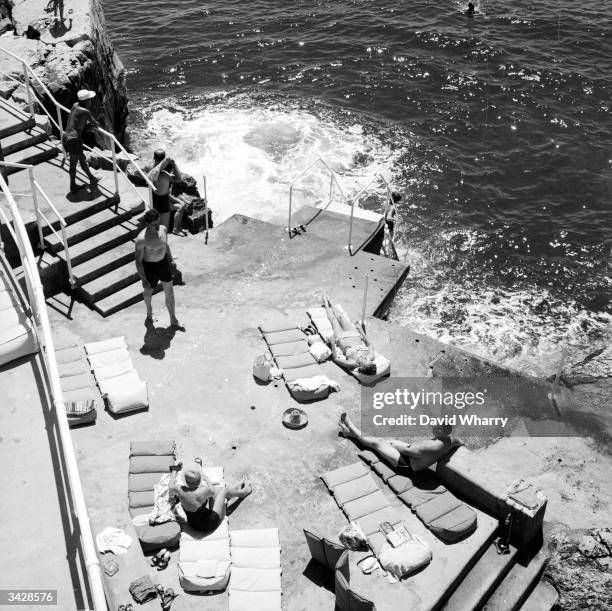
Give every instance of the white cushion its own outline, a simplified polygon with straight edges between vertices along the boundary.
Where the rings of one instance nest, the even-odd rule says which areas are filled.
[[[230,589],[229,594],[229,611],[280,611],[282,607],[281,604],[281,591],[263,592],[250,592]]]
[[[120,349],[89,355],[87,356],[91,367],[94,371],[99,368],[125,361],[131,361],[129,353],[125,347]]]
[[[246,568],[233,566],[232,570],[230,590],[238,590],[256,592],[281,591],[281,568]]]
[[[148,392],[146,383],[140,380],[136,371],[130,373],[105,380],[98,381],[98,385],[102,394],[106,395],[109,410],[113,413],[121,413],[131,411],[148,407]]]
[[[233,566],[241,568],[255,567],[264,568],[276,568],[280,567],[280,547],[260,548],[256,548],[236,547],[232,546],[231,554]]]
[[[85,344],[85,349],[88,355],[99,354],[97,353],[106,352],[123,348],[127,350],[127,344],[124,337],[117,337],[95,342]]]
[[[129,358],[128,359],[95,368],[95,376],[98,381],[100,381],[127,374],[135,370],[131,361]]]
[[[278,528],[271,528],[268,529],[232,530],[230,534],[231,542],[232,546],[239,547],[280,547]]]

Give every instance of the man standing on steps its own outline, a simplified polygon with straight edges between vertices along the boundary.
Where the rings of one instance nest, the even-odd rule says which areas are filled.
[[[147,313],[146,324],[153,324],[152,301],[152,296],[157,284],[161,281],[165,296],[165,301],[170,317],[170,324],[173,329],[184,330],[177,320],[175,312],[175,302],[172,279],[175,264],[168,243],[167,229],[161,224],[159,212],[150,208],[144,215],[145,228],[137,237],[135,243],[136,267],[143,285],[143,292]]]
[[[80,163],[81,167],[89,179],[92,186],[98,183],[100,179],[92,174],[89,168],[84,154],[82,137],[84,131],[88,124],[96,128],[100,127],[99,123],[93,117],[89,109],[91,99],[96,96],[95,92],[87,90],[80,90],[77,95],[78,100],[72,107],[63,136],[62,141],[64,149],[69,156],[70,191],[73,192],[77,190],[76,179],[76,171],[77,161]]]
[[[180,182],[182,178],[180,171],[176,163],[173,159],[166,157],[166,153],[163,149],[159,149],[154,152],[154,166],[148,175],[150,179],[155,185],[155,189],[153,193],[153,208],[159,211],[162,225],[169,229],[170,216],[171,212],[175,212],[173,227],[173,234],[184,236],[185,232],[182,227],[182,219],[185,207],[185,203],[176,197],[170,194],[171,183]]]

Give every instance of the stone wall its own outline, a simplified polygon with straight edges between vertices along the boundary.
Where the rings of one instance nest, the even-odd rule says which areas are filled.
[[[53,0],[26,0],[16,3],[12,10],[14,27],[6,29],[7,19],[3,20],[6,31],[0,35],[0,47],[26,60],[53,95],[60,103],[69,108],[76,99],[78,89],[87,88],[96,91],[97,99],[91,110],[105,128],[122,137],[127,116],[127,98],[123,65],[114,50],[106,29],[101,0],[74,0],[65,2],[63,21],[57,13],[54,17]],[[23,85],[0,75],[0,96],[27,107],[27,93]],[[0,70],[23,82],[24,78],[20,63],[0,52]],[[42,88],[38,87],[41,98],[47,109],[56,117],[54,108],[47,100]]]

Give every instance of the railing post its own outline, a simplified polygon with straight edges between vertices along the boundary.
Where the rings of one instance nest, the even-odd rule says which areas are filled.
[[[72,289],[75,285],[75,280],[73,274],[68,242],[65,229],[65,223],[60,221],[60,225],[66,260],[68,274],[69,276],[69,282]]]
[[[39,208],[37,194],[37,185],[36,187],[32,166],[28,170],[29,179],[32,193],[32,196],[36,219],[39,237],[39,247],[44,250],[44,240]]]
[[[34,118],[34,109],[32,95],[30,87],[29,77],[27,68],[27,64],[22,60],[22,65],[24,77],[24,82],[26,87],[29,107],[32,118]]]
[[[331,204],[333,192],[333,184],[334,178],[332,173],[330,171],[330,186],[329,201]]]
[[[60,141],[62,141],[63,137],[63,129],[62,120],[61,109],[59,105],[56,105],[57,116],[59,132]]]
[[[292,218],[292,201],[293,185],[290,186],[289,203],[288,225],[287,230],[291,236],[291,230],[292,224],[291,226]]]
[[[362,326],[365,332],[365,321],[366,311],[367,299],[368,289],[369,273],[365,273],[365,281],[363,299],[362,307],[361,320]]]
[[[115,195],[119,196],[119,190],[118,175],[116,155],[114,143],[111,140],[111,149],[113,165],[113,169],[115,189]]]
[[[349,228],[349,237],[348,244],[349,254],[352,254],[352,235],[353,225],[354,211],[355,201],[356,197],[352,201]]]
[[[204,201],[205,223],[205,244],[208,244],[209,230],[208,212],[207,189],[207,182],[206,177],[207,176],[203,175],[203,181]]]
[[[147,185],[148,189],[149,196],[148,209],[152,209],[153,207],[153,188],[150,186],[152,185]]]

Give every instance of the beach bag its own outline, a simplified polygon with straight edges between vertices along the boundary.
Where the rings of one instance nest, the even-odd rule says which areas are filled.
[[[432,553],[428,544],[419,537],[413,534],[412,540],[400,546],[395,548],[388,544],[383,549],[378,559],[381,566],[384,570],[389,572],[399,580],[422,567],[428,565],[432,558]]]
[[[272,357],[271,352],[266,350],[263,355],[258,355],[255,359],[253,365],[253,376],[258,379],[262,381],[269,381],[271,377],[271,369],[273,365],[273,361]]]

